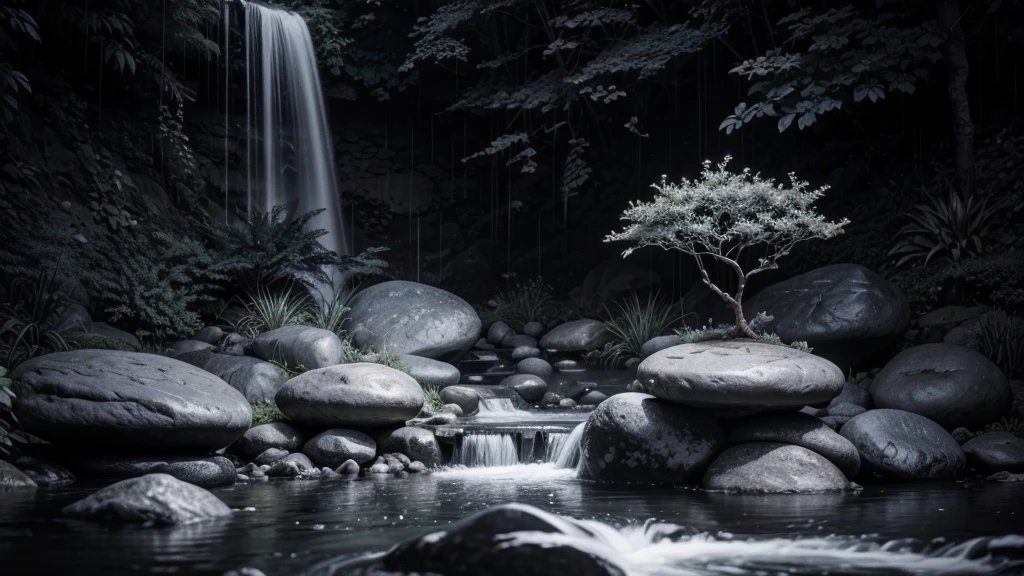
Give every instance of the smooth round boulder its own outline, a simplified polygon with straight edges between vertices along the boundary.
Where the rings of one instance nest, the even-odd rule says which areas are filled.
[[[875,407],[902,410],[921,415],[938,423],[949,430],[962,426],[971,429],[977,429],[1000,418],[1010,407],[1012,398],[1008,381],[998,366],[976,351],[952,344],[936,343],[917,346],[903,351],[894,357],[874,378],[869,389]]]
[[[271,447],[273,448],[268,448],[255,457],[252,462],[258,466],[262,466],[266,465],[271,466],[284,459],[290,454],[287,450]]]
[[[936,423],[922,416],[905,411],[889,409],[874,409],[854,417],[841,428],[841,435],[851,441],[860,453],[862,469],[885,477],[904,480],[936,480],[954,477],[962,472],[966,464],[965,455],[953,437]]]
[[[578,398],[578,403],[581,405],[598,405],[607,400],[608,396],[601,392],[596,390],[591,390],[586,392]]]
[[[377,427],[401,424],[419,414],[425,402],[425,396],[419,383],[408,374],[383,365],[371,363],[355,363],[327,367],[303,373],[289,380],[278,393],[275,400],[278,407],[289,419],[302,424],[331,427]]]
[[[543,324],[537,321],[531,321],[524,324],[523,330],[523,334],[534,338],[538,338],[542,336],[545,329]]]
[[[518,335],[512,335],[503,342],[504,347],[513,349],[526,347],[531,348],[537,348],[538,343],[535,337],[523,334]]]
[[[294,453],[288,455],[274,463],[266,473],[269,477],[294,478],[309,473],[316,469],[309,457],[301,453]]]
[[[512,389],[525,401],[529,403],[534,403],[539,402],[547,391],[547,384],[544,379],[533,375],[525,374],[515,374],[505,378],[500,382],[500,386]]]
[[[775,413],[757,416],[736,425],[729,433],[728,440],[731,445],[772,442],[795,445],[808,449],[826,458],[848,478],[854,478],[860,469],[860,456],[855,446],[816,417],[799,412],[791,413]]]
[[[518,362],[525,359],[534,358],[539,358],[542,354],[541,350],[532,346],[521,346],[514,348],[511,354],[511,361]]]
[[[1006,432],[988,432],[975,437],[964,443],[961,448],[969,460],[991,470],[1013,472],[1024,472],[1024,439]]]
[[[453,359],[460,356],[471,347],[480,335],[481,322],[472,306],[460,298],[446,291],[419,283],[404,281],[389,281],[366,288],[357,294],[351,303],[350,324],[356,346],[371,346],[398,354],[409,354],[437,359]]]
[[[445,404],[454,404],[459,406],[462,410],[463,414],[468,415],[476,413],[479,408],[479,404],[481,399],[480,395],[477,391],[467,387],[459,386],[450,386],[440,391],[440,395]]]
[[[238,441],[234,444],[234,448],[240,456],[247,460],[252,460],[268,449],[275,448],[283,450],[290,453],[299,451],[306,441],[306,436],[292,425],[282,422],[274,422],[253,427],[246,431]]]
[[[591,319],[580,319],[561,324],[548,331],[540,340],[539,347],[546,350],[569,352],[583,352],[598,349],[610,342],[613,336],[607,329],[605,323]]]
[[[257,336],[250,346],[250,352],[256,357],[266,361],[275,361],[292,368],[303,367],[307,370],[314,370],[342,363],[343,347],[338,335],[328,330],[300,325],[292,325],[275,329]]]
[[[514,335],[513,331],[509,325],[503,321],[498,321],[491,324],[488,329],[486,338],[488,342],[496,346],[501,344],[505,338]]]
[[[398,361],[407,368],[410,375],[424,387],[433,387],[439,389],[460,383],[461,375],[459,369],[448,363],[428,358],[412,355],[401,355]]]
[[[553,373],[553,368],[548,362],[540,358],[527,358],[518,362],[516,366],[517,373],[531,375],[544,379],[549,378]]]
[[[215,375],[243,394],[250,403],[263,402],[272,402],[277,392],[287,379],[287,375],[279,366],[256,358],[216,353],[204,349],[177,355],[176,359],[193,365]]]
[[[836,264],[816,269],[770,286],[744,302],[744,314],[751,320],[760,312],[766,312],[772,319],[762,330],[777,334],[784,342],[805,341],[812,347],[814,354],[827,358],[844,370],[859,366],[903,335],[909,326],[910,310],[907,298],[897,286],[868,269],[857,264]]]
[[[231,444],[249,428],[252,415],[250,405],[242,394],[214,375],[179,360],[151,354],[103,350],[80,350],[39,356],[22,363],[11,375],[15,394],[14,411],[26,432],[63,447],[78,446],[108,450],[127,448],[198,450],[215,450]]]
[[[198,331],[194,336],[194,340],[206,343],[215,347],[226,334],[220,327],[214,326],[207,326]]]
[[[666,484],[689,483],[697,478],[724,443],[724,435],[718,422],[705,413],[680,406],[641,393],[622,393],[614,396],[602,403],[592,412],[584,426],[581,443],[581,462],[579,473],[581,478],[605,482],[641,482]]]
[[[842,491],[851,487],[847,477],[831,462],[819,454],[800,446],[771,442],[753,442],[736,445],[728,449],[716,458],[704,476],[704,486],[706,490],[749,493],[813,493]]]
[[[304,445],[302,452],[315,464],[322,467],[337,468],[347,460],[354,460],[359,464],[364,464],[374,459],[376,455],[376,444],[372,438],[364,433],[352,430],[335,428],[325,431],[312,438]]]
[[[657,352],[674,346],[680,343],[679,335],[666,335],[664,336],[657,336],[644,343],[641,349],[639,359],[643,360]]]
[[[37,487],[37,483],[27,475],[12,464],[0,459],[0,491],[6,490],[27,489],[33,489]]]
[[[396,452],[404,455],[413,461],[419,461],[429,467],[441,466],[443,460],[439,444],[433,432],[420,427],[403,427],[389,434],[381,444],[381,452]]]
[[[733,417],[773,411],[798,410],[804,406],[827,402],[841,392],[846,378],[836,365],[825,359],[787,347],[749,340],[732,340],[677,345],[651,355],[638,366],[637,377],[646,393],[682,405],[711,410],[721,417]]]
[[[64,508],[63,512],[66,516],[98,521],[112,521],[150,523],[162,525],[179,525],[231,516],[231,510],[215,496],[203,488],[189,484],[166,474],[150,474],[142,477],[125,480],[104,488],[87,497]]]
[[[236,469],[229,460],[222,456],[201,457],[173,456],[158,457],[134,456],[82,456],[75,458],[71,465],[83,476],[105,479],[135,478],[151,474],[165,474],[193,485],[205,487],[227,486],[236,483]]]

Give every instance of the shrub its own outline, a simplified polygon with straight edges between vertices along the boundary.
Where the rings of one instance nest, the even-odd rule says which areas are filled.
[[[361,349],[355,346],[348,340],[342,339],[343,349],[342,361],[347,364],[362,362],[375,363],[387,366],[409,374],[409,368],[400,361],[399,355],[385,349],[382,350],[372,347]]]
[[[79,333],[68,335],[67,340],[70,349],[74,350],[91,349],[102,350],[133,351],[134,349],[126,343],[109,337],[98,334],[86,333]]]
[[[899,257],[894,267],[899,268],[912,261],[919,260],[922,267],[927,267],[933,257],[956,263],[967,257],[982,256],[983,242],[992,223],[998,214],[999,205],[989,205],[987,199],[980,200],[973,196],[964,198],[955,189],[950,188],[948,199],[934,198],[927,203],[914,206],[908,214],[911,222],[898,231],[895,237],[901,239],[887,255]]]
[[[436,386],[425,386],[423,389],[426,401],[425,402],[426,407],[433,411],[439,411],[445,406],[439,390]]]
[[[748,280],[755,274],[776,268],[779,260],[790,253],[798,243],[812,239],[828,239],[840,234],[848,221],[830,222],[814,210],[813,203],[822,197],[827,187],[808,191],[808,183],[798,180],[790,173],[790,186],[776,185],[773,179],[764,179],[746,169],[737,174],[725,169],[731,157],[727,156],[714,170],[709,161],[704,162],[701,177],[693,181],[684,180],[681,184],[670,184],[664,178],[653,187],[658,191],[652,202],[632,202],[621,218],[630,223],[620,232],[609,234],[604,241],[625,241],[632,245],[622,253],[625,257],[637,248],[647,246],[678,250],[694,257],[704,283],[730,306],[736,318],[733,336],[758,337],[749,326],[742,310],[742,296]],[[738,280],[736,291],[731,295],[714,284],[704,266],[703,256],[708,256],[725,265],[734,272]],[[741,252],[756,246],[764,248],[756,268],[745,272],[739,262]]]
[[[979,322],[971,329],[976,337],[974,341],[974,348],[980,353],[985,356],[1000,368],[1009,379],[1013,379],[1024,370],[1024,320],[1012,317],[1002,310],[992,310],[981,315]]]
[[[349,319],[350,305],[356,292],[343,288],[337,290],[329,297],[322,295],[317,302],[311,305],[308,323],[315,327],[331,331],[341,337],[345,334],[345,325]]]
[[[13,367],[36,355],[68,349],[67,335],[75,326],[64,316],[67,306],[65,298],[61,294],[62,287],[57,279],[60,266],[59,260],[51,270],[41,270],[29,277],[17,277],[0,272],[0,351],[4,365]]]
[[[605,306],[606,318],[605,323],[608,330],[613,336],[613,340],[602,351],[601,355],[606,363],[615,362],[622,358],[639,357],[643,346],[650,339],[665,333],[678,318],[674,314],[674,306],[658,301],[657,296],[649,296],[646,303],[641,302],[638,296],[634,292],[622,303],[616,303],[617,311]]]
[[[311,305],[309,298],[304,295],[293,294],[291,286],[283,291],[273,292],[264,288],[259,288],[256,293],[250,296],[246,304],[247,314],[238,323],[235,327],[238,332],[246,334],[251,338],[265,332],[286,326],[304,324],[310,319]]]
[[[721,326],[723,327],[711,328],[706,327],[698,328],[685,327],[676,331],[680,343],[685,344],[696,343],[713,340],[724,340],[729,338],[732,331],[732,326]]]
[[[487,325],[500,320],[506,322],[517,332],[521,332],[526,323],[533,321],[547,323],[557,312],[557,306],[551,294],[550,289],[538,276],[507,291],[500,292],[492,299],[488,303],[487,307],[481,311],[482,321]]]
[[[288,420],[286,417],[273,402],[256,402],[251,404],[252,414],[252,420],[251,425],[254,427],[259,425],[280,422],[284,422]]]
[[[0,454],[10,456],[20,451],[22,445],[37,441],[34,437],[22,430],[19,422],[12,409],[12,400],[17,398],[11,389],[12,381],[7,376],[7,369],[0,365]]]

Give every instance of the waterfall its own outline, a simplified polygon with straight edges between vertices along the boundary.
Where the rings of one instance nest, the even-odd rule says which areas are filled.
[[[473,467],[512,466],[519,463],[519,456],[515,440],[511,434],[465,434],[458,441],[454,450],[451,464]]]
[[[545,453],[545,460],[554,464],[556,468],[576,469],[580,456],[580,445],[582,438],[585,422],[578,425],[568,434],[557,434],[557,438],[553,438],[554,434],[549,434],[548,438],[548,442]]]
[[[494,413],[512,413],[518,411],[510,398],[488,398],[486,399],[482,399],[479,404],[479,414]]]
[[[332,144],[327,128],[327,118],[314,49],[305,21],[296,13],[250,2],[245,3],[247,72],[250,83],[246,92],[251,98],[249,105],[251,156],[247,175],[249,210],[257,208],[268,213],[274,206],[285,205],[292,216],[320,209],[324,210],[308,223],[309,229],[322,229],[328,232],[319,239],[322,245],[340,255],[348,254],[341,204],[336,181]],[[262,175],[262,190],[251,190],[253,170]]]

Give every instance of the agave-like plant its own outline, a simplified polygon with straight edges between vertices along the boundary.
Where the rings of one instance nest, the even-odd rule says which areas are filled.
[[[252,337],[264,332],[291,325],[303,324],[309,321],[312,307],[309,298],[303,295],[294,294],[291,287],[276,293],[264,288],[258,289],[255,294],[251,295],[246,305],[247,313],[238,323],[235,327],[236,331],[247,334]]]
[[[321,292],[321,298],[310,307],[309,324],[315,327],[328,330],[343,338],[345,334],[353,297],[357,291],[346,288],[339,288],[329,297]]]
[[[965,198],[951,187],[948,199],[936,198],[933,203],[916,205],[909,213],[911,222],[898,231],[895,237],[901,239],[887,255],[899,258],[894,267],[899,268],[911,261],[920,260],[923,267],[927,267],[932,259],[938,257],[956,263],[965,257],[973,257],[981,255],[985,236],[998,213],[999,205],[989,205],[987,198],[982,199],[972,196]]]

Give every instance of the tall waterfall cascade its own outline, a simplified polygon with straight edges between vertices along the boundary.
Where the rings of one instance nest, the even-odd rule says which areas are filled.
[[[333,149],[327,126],[327,116],[313,44],[305,20],[295,13],[250,2],[239,2],[244,7],[248,110],[247,115],[248,133],[247,212],[258,209],[269,213],[274,206],[284,205],[292,216],[323,209],[307,226],[328,231],[320,240],[321,244],[340,255],[349,254],[335,172]]]

